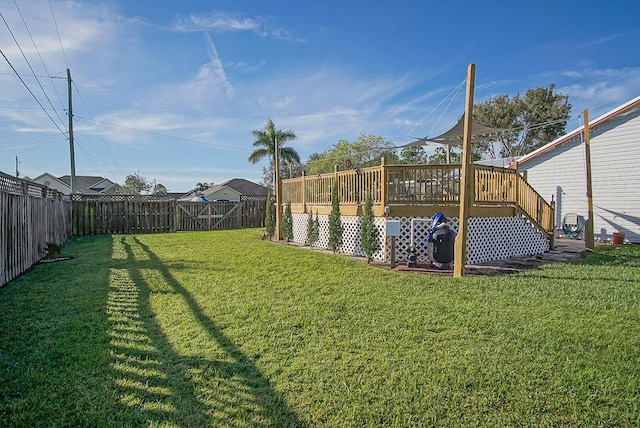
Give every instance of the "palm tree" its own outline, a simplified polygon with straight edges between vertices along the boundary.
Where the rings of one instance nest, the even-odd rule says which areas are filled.
[[[284,131],[275,129],[275,124],[269,118],[263,130],[253,130],[252,133],[257,140],[252,145],[257,148],[248,158],[249,162],[255,164],[266,157],[270,157],[270,168],[274,172],[275,158],[275,143],[277,138],[280,151],[280,156],[282,160],[290,164],[295,161],[299,163],[300,159],[296,150],[290,147],[283,147],[286,142],[292,140],[296,139],[295,133],[291,130]]]

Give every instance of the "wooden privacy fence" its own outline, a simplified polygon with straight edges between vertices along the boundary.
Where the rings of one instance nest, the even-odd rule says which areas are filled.
[[[68,200],[64,199],[62,194],[45,186],[40,185],[27,180],[22,180],[0,172],[0,286],[14,279],[32,266],[45,255],[46,244],[50,242],[61,245],[71,236],[71,205]]]
[[[266,211],[266,197],[242,197],[241,202],[185,202],[181,201],[176,203],[176,230],[185,231],[212,230],[258,227],[264,226],[264,222]]]
[[[73,195],[72,200],[73,208],[72,223],[74,235],[85,235],[166,233],[175,231],[175,209],[176,202],[174,197],[166,195],[110,195],[106,196],[80,195]]]
[[[174,197],[166,195],[130,195],[88,196],[74,195],[73,200],[73,213],[72,222],[74,235],[129,234],[165,233],[180,231],[195,231],[259,227],[263,226],[266,208],[266,197],[244,197],[238,202],[202,202],[176,201]]]

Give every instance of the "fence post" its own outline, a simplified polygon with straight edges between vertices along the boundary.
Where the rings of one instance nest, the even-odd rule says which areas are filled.
[[[302,203],[303,213],[307,213],[306,200],[306,175],[304,169],[302,172],[301,180]]]

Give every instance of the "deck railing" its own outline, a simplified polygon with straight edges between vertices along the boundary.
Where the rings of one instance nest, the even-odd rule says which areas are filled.
[[[283,180],[282,185],[282,202],[290,202],[295,212],[308,212],[313,211],[328,212],[331,205],[332,185],[337,182],[341,211],[345,214],[360,214],[364,203],[367,191],[371,191],[374,205],[374,213],[379,216],[385,214],[385,208],[408,215],[412,212],[425,211],[422,207],[430,207],[451,213],[459,206],[461,164],[436,165],[383,165],[360,169],[350,170]],[[472,165],[474,182],[467,185],[473,186],[474,208],[482,209],[483,215],[514,213],[519,210],[548,234],[552,236],[554,228],[554,209],[513,169]]]

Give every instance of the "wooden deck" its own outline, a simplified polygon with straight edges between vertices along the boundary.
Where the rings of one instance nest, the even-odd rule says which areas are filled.
[[[332,186],[337,183],[341,215],[361,215],[367,192],[372,192],[375,216],[412,217],[430,216],[439,211],[450,217],[459,217],[461,164],[437,165],[387,165],[383,162],[380,166],[342,171],[314,176],[304,176],[282,181],[282,203],[291,202],[292,211],[300,213],[317,212],[324,215],[330,212]],[[474,180],[471,191],[474,200],[470,211],[470,217],[507,217],[522,213],[551,237],[554,230],[554,207],[538,194],[515,169],[472,165]]]

